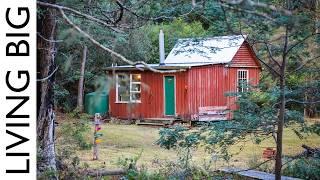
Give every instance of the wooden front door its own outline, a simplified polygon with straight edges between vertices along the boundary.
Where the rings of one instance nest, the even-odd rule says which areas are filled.
[[[165,113],[163,113],[167,116],[174,116],[175,114],[175,77],[173,76],[165,76],[164,79],[164,105]]]

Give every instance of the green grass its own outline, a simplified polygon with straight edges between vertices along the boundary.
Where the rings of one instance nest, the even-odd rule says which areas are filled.
[[[133,125],[126,125],[104,124],[101,131],[103,133],[102,142],[99,146],[99,160],[93,161],[92,158],[92,150],[82,150],[77,152],[78,156],[80,157],[81,163],[87,163],[92,168],[108,168],[112,169],[118,167],[117,162],[119,158],[132,157],[137,156],[142,150],[142,154],[138,162],[138,166],[145,165],[151,169],[157,167],[157,162],[168,161],[173,161],[177,160],[177,156],[175,150],[165,150],[154,143],[158,138],[158,128],[148,127]],[[251,140],[244,144],[244,148],[240,153],[233,157],[229,165],[244,167],[254,157],[260,159],[262,155],[262,152],[265,147],[276,147],[272,139],[269,139],[258,145],[254,144]],[[309,136],[305,139],[300,139],[295,135],[293,131],[287,128],[284,132],[283,146],[284,154],[287,155],[293,155],[302,151],[301,145],[306,144],[314,147],[320,147],[320,137],[316,135]],[[201,148],[194,152],[193,160],[195,164],[202,165],[204,161],[210,159],[211,155],[207,153]],[[236,145],[231,148],[231,152],[238,152],[240,145]],[[226,162],[219,160],[216,166],[226,166]],[[93,132],[88,135],[92,140],[93,136]]]
[[[158,138],[158,129],[154,128],[138,126],[134,125],[124,125],[104,124],[101,131],[103,133],[102,142],[99,146],[99,161],[92,161],[92,150],[79,151],[78,154],[82,162],[87,162],[92,168],[99,167],[104,167],[113,168],[117,167],[118,158],[123,158],[128,157],[128,158],[139,155],[142,150],[142,155],[139,161],[140,165],[144,164],[151,165],[153,161],[161,160],[176,159],[176,153],[171,150],[166,150],[161,148],[154,143]]]

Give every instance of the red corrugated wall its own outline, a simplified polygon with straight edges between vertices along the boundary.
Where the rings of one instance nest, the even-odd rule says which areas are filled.
[[[131,118],[138,118],[142,117],[145,118],[164,117],[164,106],[163,102],[164,98],[163,94],[163,77],[167,75],[171,75],[175,76],[176,80],[175,79],[176,85],[176,114],[185,114],[186,106],[185,100],[186,96],[185,86],[186,82],[185,76],[186,72],[182,72],[171,74],[166,74],[154,73],[146,71],[140,72],[142,71],[135,71],[126,73],[136,73],[141,74],[142,89],[141,96],[141,103],[134,103],[130,104],[124,103],[116,103],[116,92],[114,87],[110,91],[110,103],[109,101],[110,109],[110,115],[114,117],[123,118],[128,118],[131,113]]]
[[[237,69],[245,69],[249,71],[249,80],[250,84],[254,85],[258,84],[259,80],[260,72],[261,71],[259,62],[258,62],[248,44],[244,43],[239,49],[232,61],[229,65],[224,64],[203,66],[195,67],[191,68],[188,72],[188,110],[187,110],[189,118],[193,115],[198,114],[199,107],[212,106],[227,106],[231,109],[236,109],[235,101],[236,97],[226,96],[226,93],[231,92],[236,92],[237,88]]]
[[[252,50],[247,42],[244,42],[239,49],[233,58],[231,65],[231,66],[236,67],[254,67],[256,68],[261,66],[259,62],[256,58]]]
[[[224,71],[224,65],[211,65],[207,66],[194,67],[188,71],[188,110],[190,115],[197,113],[199,107],[210,106],[223,106],[227,100],[224,95],[225,89],[225,81],[223,77],[227,75]]]

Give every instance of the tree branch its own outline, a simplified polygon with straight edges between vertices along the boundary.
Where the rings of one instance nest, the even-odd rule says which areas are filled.
[[[124,32],[120,30],[116,28],[115,27],[117,26],[109,24],[99,19],[89,15],[85,14],[81,12],[68,7],[63,6],[54,4],[47,3],[39,1],[37,1],[37,4],[41,6],[53,8],[55,9],[68,11],[72,13],[83,17],[89,20],[96,22],[109,28],[117,32],[122,33]]]
[[[320,149],[318,148],[312,148],[304,144],[300,145],[306,150],[301,153],[293,156],[286,156],[290,158],[292,158],[286,162],[281,166],[283,166],[293,161],[294,160],[305,157],[311,157],[318,153],[320,153]]]
[[[51,72],[48,76],[44,78],[38,79],[35,81],[44,81],[48,79],[53,76],[58,69],[58,68],[57,66],[54,70],[54,71]]]
[[[134,62],[130,60],[129,60],[120,54],[104,46],[94,39],[87,33],[83,31],[80,27],[76,25],[69,19],[61,8],[58,8],[61,14],[63,19],[76,30],[85,37],[89,40],[95,45],[102,49],[102,50],[106,51],[110,53],[124,62],[125,62],[128,64],[133,66],[142,65],[147,69],[153,72],[162,73],[170,73],[186,71],[184,69],[174,70],[158,70],[151,67],[146,63],[142,61]]]
[[[59,43],[59,42],[63,42],[63,40],[52,40],[48,39],[43,36],[38,32],[37,31],[37,36],[38,36],[44,40],[48,42]]]
[[[263,64],[270,70],[278,76],[280,77],[280,73],[277,71],[267,63],[262,60],[262,59],[257,56],[259,55],[256,55],[257,59]],[[253,50],[254,50],[253,47],[253,45],[250,45]],[[255,54],[257,54],[256,52]]]
[[[131,9],[125,6],[118,1],[116,1],[120,4],[121,4],[124,9],[132,14],[137,17],[141,19],[155,21],[162,19],[173,19],[177,17],[166,16],[162,15],[164,16],[152,17],[147,17],[140,15]],[[189,15],[192,11],[193,12],[196,6],[192,6],[192,8],[187,12],[183,14],[178,15],[178,17],[181,17]]]
[[[266,42],[264,43],[267,49],[268,54],[270,59],[275,63],[279,66],[277,67],[281,67],[281,66],[279,62],[275,60],[269,47],[267,43]]]
[[[294,102],[302,104],[316,104],[320,103],[320,100],[316,101],[302,101],[293,99],[289,99],[285,101],[288,102]]]
[[[116,24],[121,21],[121,20],[123,16],[124,8],[122,4],[117,0],[116,3],[120,8],[120,14],[118,18],[116,18],[118,19],[114,21],[114,24]]]
[[[221,9],[223,13],[224,20],[227,26],[227,28],[230,32],[235,33],[232,28],[231,25],[228,20],[226,11],[225,10],[224,5],[223,7],[221,3],[220,5]]]
[[[240,11],[251,14],[257,15],[265,18],[271,21],[276,21],[271,17],[269,16],[265,13],[260,13],[256,11],[252,11],[240,8],[236,8],[229,5],[228,4],[220,3],[221,6],[228,8],[235,11]]]
[[[293,49],[297,46],[305,41],[311,37],[315,35],[316,35],[320,34],[320,33],[313,33],[307,36],[301,40],[297,42],[289,47],[288,48],[286,52],[285,53],[287,54]]]
[[[241,5],[246,3],[247,4],[250,6],[255,7],[261,8],[265,8],[270,9],[270,10],[284,13],[286,15],[292,15],[292,12],[288,10],[281,7],[278,7],[264,3],[258,1],[246,0],[221,0],[225,3],[231,5]]]
[[[294,70],[290,72],[295,72],[300,70],[301,69],[308,63],[316,59],[320,58],[320,54],[319,56],[314,57],[307,60]]]

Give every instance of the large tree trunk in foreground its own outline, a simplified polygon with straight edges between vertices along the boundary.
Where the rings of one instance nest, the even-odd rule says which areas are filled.
[[[52,176],[50,177],[46,177],[46,179],[57,179],[57,173],[55,151],[55,145],[54,138],[55,140],[54,128],[55,116],[53,108],[54,107],[53,96],[54,73],[55,69],[55,63],[56,45],[55,41],[56,33],[56,10],[48,8],[38,7],[41,11],[38,17],[38,25],[37,30],[39,34],[37,38],[37,66],[38,70],[37,78],[42,80],[37,83],[38,99],[38,103],[37,108],[38,112],[37,123],[37,131],[38,157],[39,155],[38,164],[38,172],[40,176],[44,172],[51,172]],[[49,3],[55,3],[55,0],[50,0]]]
[[[77,107],[81,113],[82,111],[83,113],[83,103],[84,87],[84,81],[85,67],[87,56],[87,47],[88,46],[84,45],[82,57],[81,68],[80,72],[80,76],[78,86],[78,94],[77,103]]]

